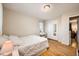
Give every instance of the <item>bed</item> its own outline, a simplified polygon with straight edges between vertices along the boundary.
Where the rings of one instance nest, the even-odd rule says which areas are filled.
[[[33,56],[37,55],[44,50],[49,47],[48,44],[48,40],[46,38],[35,35],[29,35],[31,36],[20,37],[19,39],[15,38],[10,37],[12,36],[8,37],[16,44],[14,45],[18,47],[18,51],[20,56]]]

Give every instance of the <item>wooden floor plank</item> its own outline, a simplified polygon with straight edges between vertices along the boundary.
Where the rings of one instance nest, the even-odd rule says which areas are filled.
[[[62,44],[59,42],[55,40],[48,39],[49,47],[49,49],[45,51],[45,52],[40,55],[43,56],[75,56],[76,54],[76,48],[73,48],[73,47]]]

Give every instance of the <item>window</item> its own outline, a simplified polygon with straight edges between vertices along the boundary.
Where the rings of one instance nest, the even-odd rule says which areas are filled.
[[[40,32],[44,32],[44,22],[41,21],[39,24],[40,26]]]
[[[56,36],[56,24],[54,24],[54,34],[52,35]]]

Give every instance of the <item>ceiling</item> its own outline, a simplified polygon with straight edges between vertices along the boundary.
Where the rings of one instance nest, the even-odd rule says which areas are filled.
[[[65,13],[72,11],[79,10],[79,4],[77,3],[52,3],[50,4],[51,6],[50,10],[47,12],[42,11],[41,9],[43,5],[43,3],[5,3],[4,2],[3,7],[6,8],[22,13],[30,16],[36,17],[43,20],[47,20],[54,19],[60,16]]]

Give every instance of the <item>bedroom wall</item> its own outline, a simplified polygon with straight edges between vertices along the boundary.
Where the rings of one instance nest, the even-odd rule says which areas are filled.
[[[46,21],[46,25],[47,23],[46,27],[50,29],[46,29],[46,31],[48,35],[48,37],[52,38],[53,39],[57,40],[62,43],[68,45],[69,45],[70,41],[69,28],[69,17],[78,16],[79,16],[79,10],[74,10],[76,11],[71,11],[67,13],[64,13],[63,15],[56,19],[52,20],[50,20]],[[57,23],[58,24],[57,29],[57,36],[53,36],[52,32],[53,34],[53,28],[52,27],[54,23]],[[51,28],[52,28],[52,29],[51,30]]]
[[[32,17],[25,15],[19,13],[8,9],[4,8],[4,14],[3,27],[3,34],[13,35],[17,35],[21,36],[33,34],[39,34],[39,23],[37,22],[39,22],[37,18]]]
[[[3,14],[3,8],[1,2],[0,5],[0,36],[2,33],[2,26]]]
[[[74,11],[70,12],[69,12],[62,15],[61,22],[62,20],[61,24],[61,28],[62,30],[61,34],[62,32],[61,37],[62,35],[61,40],[62,38],[61,42],[65,44],[69,45],[70,41],[69,28],[69,17],[79,16],[79,10]]]
[[[47,37],[50,38],[55,39],[53,40],[58,40],[60,37],[60,33],[61,35],[60,31],[61,27],[60,29],[61,21],[60,22],[61,18],[62,17],[58,17],[58,18],[51,20],[47,20],[45,23],[45,32],[47,33]],[[54,36],[54,24],[56,24],[56,36]]]

